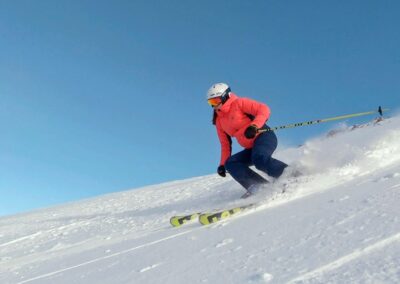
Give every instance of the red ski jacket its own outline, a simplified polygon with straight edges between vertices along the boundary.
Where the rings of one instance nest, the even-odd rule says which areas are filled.
[[[221,156],[220,165],[224,165],[226,161],[231,155],[231,141],[230,137],[235,137],[240,145],[247,149],[253,148],[254,141],[259,134],[257,134],[255,138],[249,139],[244,136],[244,133],[247,127],[253,124],[260,128],[264,126],[270,115],[270,110],[268,106],[251,99],[238,97],[234,93],[230,93],[230,97],[216,112],[216,120],[215,122],[218,135],[221,145]]]

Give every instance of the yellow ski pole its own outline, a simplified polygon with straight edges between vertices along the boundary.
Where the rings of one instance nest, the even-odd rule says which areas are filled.
[[[310,125],[326,122],[345,119],[350,118],[368,115],[378,113],[382,116],[384,111],[385,112],[389,110],[390,109],[382,109],[380,105],[378,109],[379,110],[365,112],[350,114],[339,116],[328,118],[309,121],[297,123],[290,124],[282,126],[275,127],[267,129],[258,129],[258,133],[266,132],[269,131],[273,131],[282,129],[291,128]]]

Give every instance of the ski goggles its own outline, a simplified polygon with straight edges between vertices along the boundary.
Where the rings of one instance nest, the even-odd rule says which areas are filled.
[[[213,98],[208,99],[208,101],[207,101],[209,105],[213,107],[217,106],[222,103],[222,97],[217,97]]]

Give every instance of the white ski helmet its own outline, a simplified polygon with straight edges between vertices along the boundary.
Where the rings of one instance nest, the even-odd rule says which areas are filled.
[[[206,96],[207,100],[218,97],[223,97],[223,101],[225,96],[226,99],[227,97],[227,96],[231,90],[229,86],[227,84],[223,83],[215,83],[217,84],[213,84],[209,89]]]

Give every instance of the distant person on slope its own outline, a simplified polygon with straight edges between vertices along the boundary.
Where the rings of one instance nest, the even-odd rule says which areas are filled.
[[[238,97],[233,93],[228,85],[224,83],[218,83],[211,86],[207,93],[207,101],[212,106],[214,111],[213,118],[213,124],[216,125],[217,132],[221,145],[221,155],[220,164],[217,171],[220,176],[225,177],[227,170],[233,178],[245,188],[247,192],[241,197],[245,198],[259,190],[261,185],[268,181],[250,168],[252,165],[274,178],[279,178],[288,165],[281,161],[271,157],[277,146],[277,137],[273,131],[266,131],[259,134],[258,129],[270,129],[265,123],[270,117],[270,110],[268,106],[264,104],[251,99]],[[232,155],[231,137],[235,137],[240,145],[245,148],[244,150]]]

